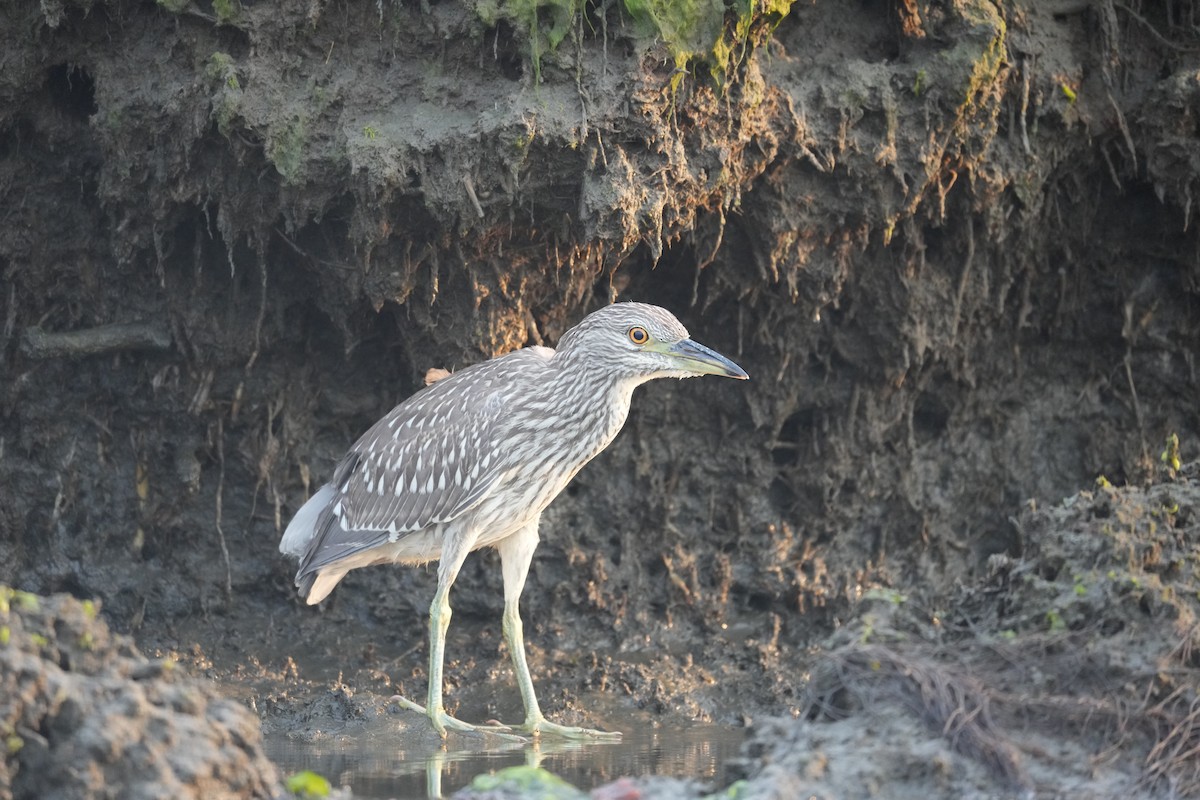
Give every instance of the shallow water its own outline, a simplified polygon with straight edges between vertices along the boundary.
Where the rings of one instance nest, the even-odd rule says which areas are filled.
[[[392,734],[364,729],[315,742],[296,741],[279,734],[266,737],[266,753],[287,774],[309,769],[328,778],[334,786],[350,786],[355,797],[408,799],[447,796],[470,783],[474,776],[514,765],[538,765],[586,791],[626,775],[636,777],[654,775],[693,779],[719,789],[729,782],[725,779],[726,764],[737,756],[744,737],[744,730],[709,724],[696,724],[683,727],[641,726],[626,732],[621,741],[613,743],[547,742],[537,745],[451,737],[449,750],[412,742]]]

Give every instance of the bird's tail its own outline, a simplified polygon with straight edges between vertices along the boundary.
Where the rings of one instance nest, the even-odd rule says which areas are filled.
[[[301,596],[305,598],[307,605],[315,605],[327,597],[346,574],[348,570],[339,570],[326,568],[317,572],[311,572],[298,579],[297,584]]]
[[[332,485],[326,484],[319,489],[297,512],[285,531],[279,546],[281,552],[301,559],[301,568],[295,580],[299,593],[311,606],[326,598],[348,570],[328,568],[313,570],[305,557],[313,544],[320,528],[327,525],[330,518],[326,512],[337,492]]]
[[[318,520],[335,495],[335,488],[327,483],[319,489],[297,512],[285,531],[279,546],[281,552],[298,558],[303,556],[316,533]]]

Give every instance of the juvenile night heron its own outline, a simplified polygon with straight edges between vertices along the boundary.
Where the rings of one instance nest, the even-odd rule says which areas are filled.
[[[621,302],[594,312],[562,336],[557,350],[531,346],[459,371],[417,392],[369,429],[336,467],[332,481],[320,488],[297,513],[281,539],[280,551],[300,558],[296,584],[309,605],[321,602],[350,570],[380,563],[419,564],[439,559],[438,584],[430,610],[429,684],[426,707],[405,703],[429,716],[436,730],[495,731],[497,727],[469,725],[445,713],[442,694],[444,640],[451,615],[448,593],[469,551],[494,545],[501,557],[504,590],[503,633],[510,652],[526,715],[518,729],[535,737],[545,734],[581,738],[611,735],[549,722],[539,708],[526,660],[519,600],[537,543],[540,514],[579,471],[611,442],[626,421],[633,389],[650,379],[715,375],[746,379],[748,374],[729,359],[691,340],[686,329],[671,313],[657,306]]]

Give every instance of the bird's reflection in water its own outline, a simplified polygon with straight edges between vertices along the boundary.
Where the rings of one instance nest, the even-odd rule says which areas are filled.
[[[469,784],[475,776],[512,766],[541,767],[585,791],[624,776],[660,775],[698,780],[717,788],[724,786],[726,764],[737,756],[744,737],[744,730],[706,723],[681,727],[637,726],[618,741],[587,742],[552,739],[534,743],[505,742],[489,736],[451,735],[443,747],[440,742],[418,737],[365,727],[349,729],[320,741],[294,741],[281,734],[269,736],[265,743],[267,754],[287,774],[307,769],[327,777],[334,786],[349,786],[356,798],[431,798],[447,796]]]

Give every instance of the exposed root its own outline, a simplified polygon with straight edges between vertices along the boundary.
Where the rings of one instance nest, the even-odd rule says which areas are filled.
[[[1150,742],[1138,787],[1148,792],[1166,789],[1171,797],[1200,795],[1200,697],[1187,682],[1158,701],[1147,699],[1161,694],[1163,677],[1159,674],[1131,675],[1123,690],[1100,694],[1043,693],[999,688],[1022,680],[1011,673],[1015,664],[1028,663],[1051,669],[1069,686],[1071,666],[1057,663],[1055,652],[1069,660],[1077,658],[1080,649],[1072,636],[1030,637],[1015,649],[1005,645],[995,652],[1003,663],[989,664],[990,659],[959,655],[921,645],[893,647],[856,643],[832,651],[816,669],[800,711],[807,719],[822,716],[838,719],[892,702],[898,703],[917,714],[961,752],[978,760],[1009,784],[1026,789],[1034,788],[1024,764],[1020,735],[1010,735],[1009,729],[1033,722],[1044,733],[1090,731],[1098,747],[1091,760],[1097,764],[1113,760],[1139,742]],[[1093,682],[1081,675],[1075,679],[1081,687]]]
[[[473,181],[470,175],[464,175],[462,181],[465,190],[473,208],[476,213],[478,218],[482,219],[486,216],[475,190]]]
[[[1200,696],[1192,696],[1189,703],[1184,690],[1177,690],[1164,700],[1146,711],[1145,715],[1161,725],[1165,722],[1166,732],[1160,736],[1146,758],[1142,785],[1147,788],[1166,783],[1173,796],[1197,796],[1200,792]]]
[[[165,326],[155,323],[128,323],[107,325],[72,331],[49,333],[36,326],[27,327],[22,334],[21,353],[30,358],[41,359],[68,357],[77,357],[132,350],[167,351],[171,345],[171,335]],[[10,307],[14,296],[10,292]]]
[[[1157,41],[1162,45],[1173,51],[1184,53],[1196,53],[1198,48],[1185,46],[1171,41],[1162,34],[1144,17],[1133,9],[1123,3],[1115,2],[1112,7],[1120,10],[1138,23]]]
[[[1031,787],[1018,749],[992,719],[990,691],[978,680],[932,659],[898,652],[883,646],[853,644],[832,653],[812,682],[805,714],[821,713],[833,716],[845,716],[844,701],[834,699],[843,692],[847,692],[865,707],[886,699],[899,701],[919,715],[951,742],[955,749],[979,760],[1010,784],[1025,788]]]
[[[230,556],[223,530],[222,523],[223,490],[224,486],[225,470],[223,421],[219,416],[217,420],[216,443],[219,464],[218,483],[215,498],[215,525],[220,549],[222,553],[225,570],[224,596],[227,604],[232,604],[232,584]]]
[[[261,281],[260,292],[260,303],[255,323],[254,334],[254,348],[244,368],[245,373],[249,373],[259,356],[261,345],[261,332],[267,309],[268,295],[268,270],[267,261],[260,249],[258,261]]]

